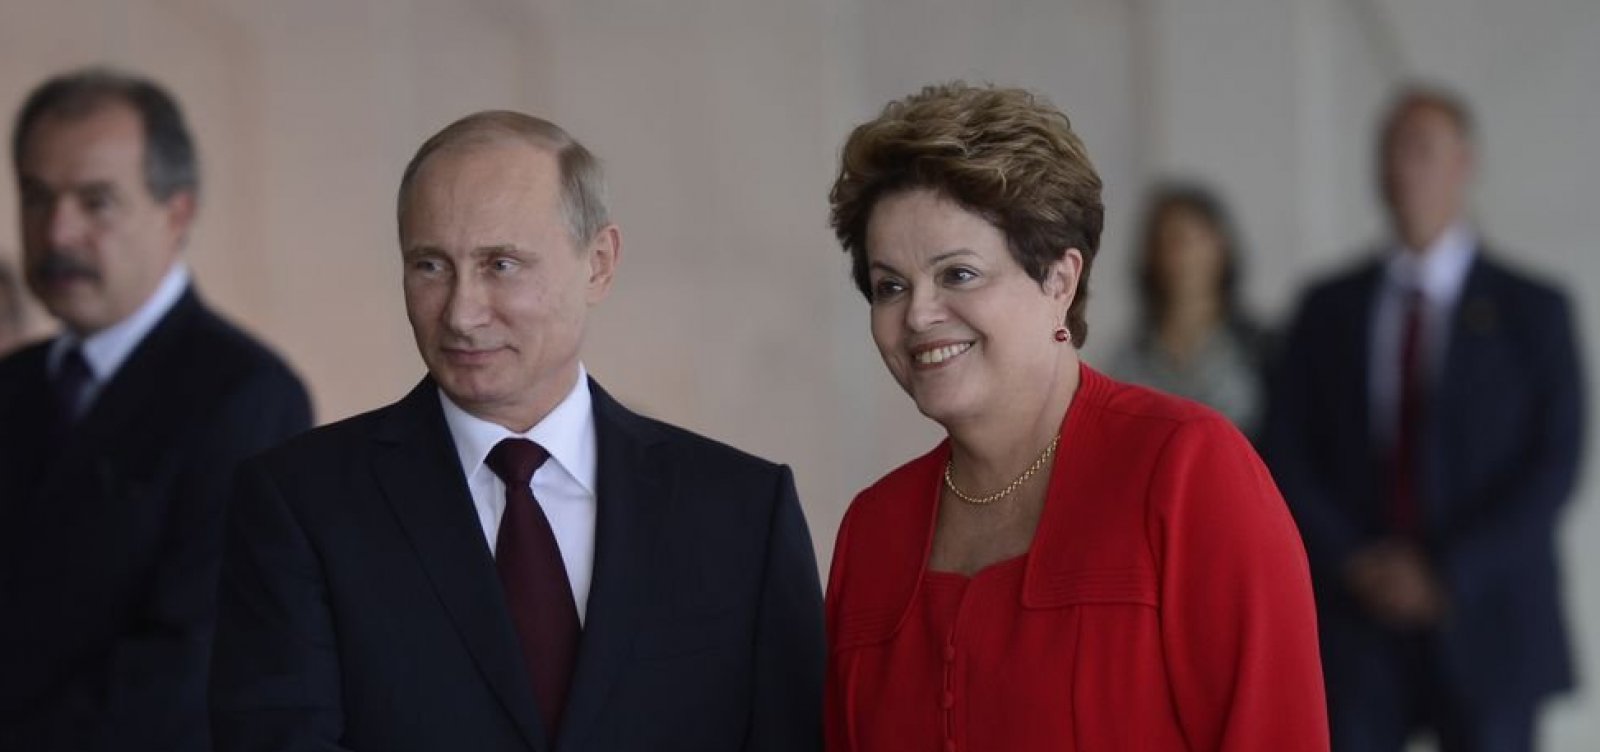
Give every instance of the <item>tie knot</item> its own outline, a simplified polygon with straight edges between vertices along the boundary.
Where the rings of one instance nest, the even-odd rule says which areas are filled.
[[[80,346],[74,346],[65,350],[56,368],[56,379],[60,381],[75,381],[80,382],[90,377],[90,368]]]
[[[548,458],[548,454],[544,448],[531,440],[516,438],[508,438],[502,440],[491,450],[485,462],[495,474],[508,486],[527,486],[530,482],[533,474]]]

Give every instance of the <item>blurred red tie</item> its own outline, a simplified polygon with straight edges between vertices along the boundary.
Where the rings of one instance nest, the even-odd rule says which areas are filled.
[[[1426,379],[1423,361],[1424,341],[1423,335],[1425,299],[1419,290],[1412,289],[1406,293],[1406,308],[1400,362],[1400,374],[1397,428],[1394,447],[1390,515],[1390,521],[1396,533],[1414,535],[1420,532],[1421,514],[1417,484],[1417,469],[1424,408]]]
[[[506,485],[506,505],[497,534],[496,565],[550,742],[556,739],[574,667],[581,630],[568,576],[551,525],[529,486],[534,473],[548,458],[547,452],[532,440],[507,438],[495,446],[485,462]]]

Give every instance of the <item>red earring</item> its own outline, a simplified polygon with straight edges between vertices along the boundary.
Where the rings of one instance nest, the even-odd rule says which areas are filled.
[[[1065,325],[1059,326],[1054,330],[1054,340],[1057,342],[1064,343],[1070,340],[1070,332]]]

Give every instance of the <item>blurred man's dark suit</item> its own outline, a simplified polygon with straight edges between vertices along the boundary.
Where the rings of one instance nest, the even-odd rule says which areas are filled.
[[[398,403],[306,434],[244,465],[230,526],[213,688],[214,725],[220,750],[429,750],[781,752],[820,749],[823,651],[822,597],[814,555],[789,470],[628,410],[590,381],[598,454],[593,584],[566,707],[553,745],[547,736],[493,558],[476,513],[434,382],[429,377]]]
[[[208,310],[189,288],[111,376],[83,416],[67,428],[57,411],[48,371],[50,343],[35,344],[0,362],[0,749],[33,752],[56,750],[210,750],[205,703],[224,515],[236,462],[309,427],[311,407],[302,384],[276,355]]]
[[[1585,404],[1571,311],[1562,293],[1502,266],[1480,247],[1468,271],[1451,319],[1442,361],[1428,389],[1415,474],[1420,523],[1416,536],[1446,595],[1447,611],[1440,625],[1420,635],[1402,635],[1371,618],[1344,588],[1342,569],[1352,554],[1386,536],[1385,451],[1375,444],[1370,424],[1369,363],[1375,299],[1384,285],[1384,266],[1375,261],[1311,287],[1294,321],[1273,386],[1264,451],[1306,540],[1317,581],[1325,670],[1337,740],[1342,719],[1379,717],[1401,703],[1401,684],[1421,685],[1491,719],[1497,713],[1525,714],[1528,723],[1539,700],[1574,684],[1564,619],[1555,535],[1561,510],[1573,490],[1579,459]],[[1466,726],[1483,719],[1456,718]]]

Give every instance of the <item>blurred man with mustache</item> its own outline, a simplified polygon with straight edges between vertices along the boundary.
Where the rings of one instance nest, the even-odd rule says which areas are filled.
[[[182,253],[200,200],[195,149],[176,103],[157,84],[138,76],[96,68],[48,79],[28,96],[15,121],[12,140],[26,285],[62,327],[60,335],[0,360],[0,615],[0,750],[210,750],[205,704],[225,501],[236,462],[310,426],[310,405],[305,390],[281,358],[206,308],[194,288]]]

